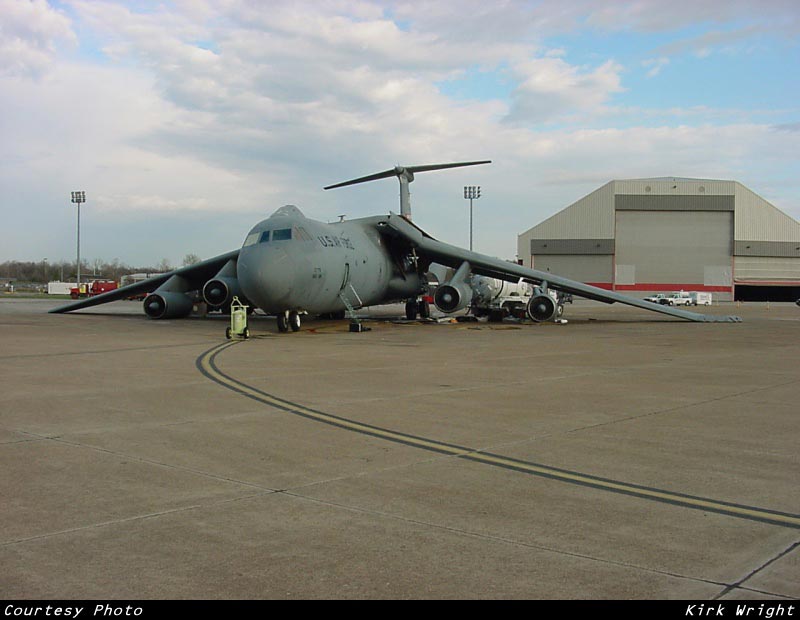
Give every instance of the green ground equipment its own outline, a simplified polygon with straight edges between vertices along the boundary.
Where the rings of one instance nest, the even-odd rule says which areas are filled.
[[[226,328],[226,338],[230,339],[234,336],[245,339],[249,339],[249,329],[247,325],[247,315],[248,307],[240,302],[238,297],[234,296],[230,308],[230,315],[231,325]]]

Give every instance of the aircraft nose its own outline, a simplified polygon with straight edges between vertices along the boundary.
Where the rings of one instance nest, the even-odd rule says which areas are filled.
[[[285,251],[279,248],[264,248],[262,252],[250,253],[245,256],[239,256],[238,270],[240,285],[245,296],[265,311],[279,312],[291,308],[290,298],[294,287],[296,272],[294,263]]]

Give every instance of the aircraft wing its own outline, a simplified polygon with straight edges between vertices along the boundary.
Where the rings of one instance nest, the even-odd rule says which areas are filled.
[[[465,261],[469,263],[472,273],[513,282],[523,279],[534,284],[546,283],[549,288],[605,303],[620,303],[692,321],[703,322],[741,322],[740,317],[707,315],[649,302],[575,281],[547,272],[540,271],[470,251],[438,241],[404,218],[393,213],[376,224],[382,233],[392,237],[402,237],[411,244],[419,257],[456,269]]]
[[[174,275],[182,276],[190,285],[192,290],[200,290],[207,281],[215,276],[218,272],[229,260],[237,258],[239,253],[239,249],[195,264],[184,267],[129,285],[92,297],[70,303],[51,309],[49,313],[63,313],[103,304],[154,291]]]

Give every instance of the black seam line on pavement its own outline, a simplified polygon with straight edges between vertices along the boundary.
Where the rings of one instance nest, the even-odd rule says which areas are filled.
[[[461,536],[521,547],[598,563],[647,572],[660,575],[718,586],[727,586],[725,582],[672,572],[659,569],[576,552],[495,535],[477,532],[451,526],[407,517],[397,514],[335,502],[310,496],[287,490],[279,493],[297,499],[353,512],[392,519],[410,524],[442,530]]]
[[[14,429],[12,432],[19,433],[25,435],[30,435],[30,437],[25,437],[15,440],[8,441],[4,441],[0,442],[0,446],[6,445],[10,445],[28,443],[34,443],[38,442],[45,441],[50,438],[42,436],[34,435],[23,430]]]
[[[717,595],[709,600],[719,600],[723,593],[730,593],[735,590],[741,592],[752,593],[789,600],[796,600],[795,596],[764,590],[754,588],[745,586],[732,586],[728,585],[724,591],[724,592]]]
[[[226,483],[236,484],[245,487],[256,489],[265,493],[272,493],[277,492],[280,490],[249,482],[243,481],[218,475],[188,467],[165,463],[158,461],[144,458],[134,455],[116,451],[75,441],[70,441],[58,436],[51,437],[38,435],[27,431],[20,431],[32,436],[77,448],[81,448],[112,455],[118,457],[145,464],[199,476]]]
[[[711,403],[725,400],[759,392],[766,391],[785,386],[800,383],[800,380],[793,379],[788,381],[755,388],[733,394],[729,394],[690,403],[630,416],[609,421],[597,423],[564,431],[566,433],[572,433],[595,428],[636,420],[650,416],[667,414],[680,411],[687,408],[705,405]]]
[[[222,372],[216,365],[216,357],[223,351],[238,343],[232,342],[214,346],[197,358],[196,363],[199,372],[215,383],[251,399],[298,416],[346,430],[409,446],[452,456],[479,463],[568,483],[698,510],[702,510],[779,526],[800,529],[800,515],[663,490],[553,467],[533,462],[525,461],[417,436],[358,422],[310,408],[272,395],[244,383]]]
[[[190,505],[163,511],[138,515],[112,520],[51,532],[0,542],[0,547],[4,547],[43,539],[61,535],[110,526],[123,523],[148,519],[195,509],[199,508],[199,505]]]
[[[0,547],[4,547],[88,530],[107,527],[137,521],[141,521],[207,508],[211,508],[241,501],[269,496],[280,495],[284,492],[276,489],[265,492],[217,500],[204,503],[197,503],[161,511],[119,518],[51,532],[5,541],[0,541]]]
[[[0,355],[0,360],[21,359],[27,359],[89,355],[116,353],[136,351],[146,351],[156,349],[173,349],[185,347],[194,347],[207,344],[207,340],[184,344],[163,344],[148,346],[119,348],[115,349],[91,350],[80,350],[64,352],[33,354],[28,354]]]
[[[397,514],[336,502],[307,495],[291,490],[283,490],[278,493],[304,501],[308,501],[353,512],[388,518],[408,523],[447,531],[454,534],[531,549],[624,568],[642,571],[663,576],[711,585],[750,591],[761,594],[790,599],[787,595],[752,588],[697,576],[683,574],[646,566],[586,554],[499,536],[470,531],[465,529],[407,517]]]
[[[734,589],[738,588],[745,589],[751,589],[741,585],[766,568],[770,565],[792,552],[800,546],[800,542],[796,541],[774,557],[752,571],[738,581],[728,586],[715,597],[716,600],[727,594]]]
[[[577,433],[587,430],[633,421],[652,416],[674,413],[689,408],[738,397],[799,383],[800,380],[792,379],[792,380],[721,396],[699,401],[632,415],[603,422],[596,423],[561,431],[557,434],[566,434]],[[470,392],[485,386],[480,386],[475,388],[469,387],[454,388],[436,391],[436,393]],[[565,375],[554,377],[549,377],[548,380],[574,379],[582,377],[595,375],[595,373],[582,373],[573,375]],[[377,397],[369,399],[358,399],[358,403],[389,401],[391,397]],[[501,386],[510,387],[516,385],[528,384],[522,381],[496,383],[495,386]],[[508,446],[526,442],[530,439],[525,439],[517,441],[509,442],[502,445]],[[538,439],[552,436],[556,433],[545,433],[534,438]],[[424,396],[435,392],[416,392],[414,396]],[[351,403],[345,400],[338,400],[338,404],[346,405]],[[596,374],[605,374],[611,371],[602,371]]]
[[[717,586],[722,586],[726,588],[725,592],[735,589],[744,590],[760,594],[784,598],[788,600],[793,598],[788,595],[742,586],[741,581],[734,584],[729,584],[725,582],[696,576],[683,574],[646,566],[591,555],[544,545],[539,545],[520,540],[471,531],[465,529],[407,517],[397,514],[332,501],[298,493],[297,491],[284,490],[277,493],[304,501],[308,501],[353,512],[388,518],[408,523],[447,531],[454,534],[531,549],[624,568],[642,571],[668,577]]]

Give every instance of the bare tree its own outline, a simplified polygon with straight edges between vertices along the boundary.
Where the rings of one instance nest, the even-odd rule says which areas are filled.
[[[185,267],[199,263],[201,260],[199,256],[193,253],[189,253],[184,256],[182,265]]]

